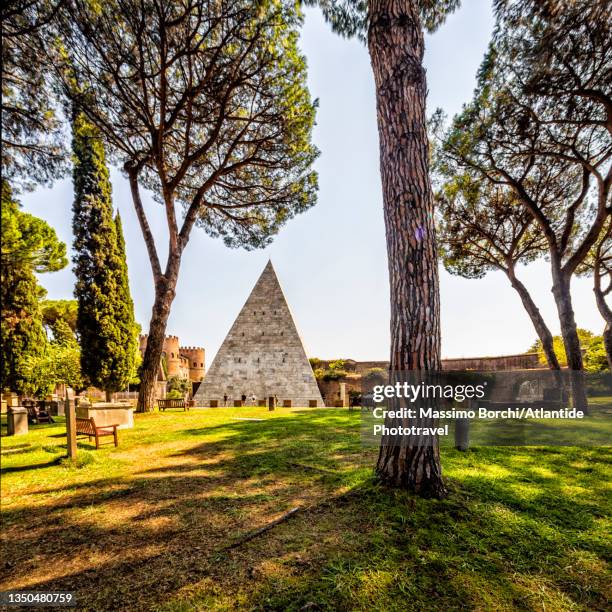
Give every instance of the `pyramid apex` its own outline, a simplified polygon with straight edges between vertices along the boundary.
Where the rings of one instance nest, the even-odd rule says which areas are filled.
[[[263,270],[261,274],[261,276],[272,273],[274,277],[278,278],[276,271],[272,262],[271,259],[269,259]]]

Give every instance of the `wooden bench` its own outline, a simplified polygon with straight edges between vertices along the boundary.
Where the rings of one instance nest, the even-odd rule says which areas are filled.
[[[93,436],[95,439],[96,449],[99,449],[99,438],[113,435],[115,448],[118,446],[117,427],[119,426],[115,424],[97,427],[93,418],[76,418],[76,430],[77,436],[82,435],[87,435],[90,441]]]
[[[187,402],[183,399],[158,399],[158,407],[160,411],[164,411],[169,408],[181,408],[185,411],[189,411],[189,406]]]
[[[46,409],[38,407],[35,400],[23,400],[23,406],[27,409],[28,417],[28,421],[33,424],[54,423],[54,421]]]

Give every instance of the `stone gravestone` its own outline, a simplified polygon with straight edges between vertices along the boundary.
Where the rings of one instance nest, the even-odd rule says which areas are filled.
[[[28,434],[28,416],[26,407],[14,406],[9,406],[7,416],[7,436]]]

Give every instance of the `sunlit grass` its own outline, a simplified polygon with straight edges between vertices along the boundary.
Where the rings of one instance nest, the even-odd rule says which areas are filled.
[[[81,606],[91,609],[192,609],[347,610],[604,610],[609,596],[610,506],[610,449],[601,448],[474,448],[466,453],[444,448],[441,456],[451,495],[444,501],[426,500],[380,487],[371,476],[377,449],[361,446],[359,411],[243,408],[137,415],[135,429],[120,431],[120,447],[105,446],[97,452],[86,442],[80,443],[77,463],[65,460],[64,422],[33,427],[28,435],[2,439],[2,507],[5,568],[0,577],[0,588],[75,590]],[[301,512],[262,535],[229,550],[228,546],[298,505]],[[243,417],[258,418],[263,421],[236,420]]]

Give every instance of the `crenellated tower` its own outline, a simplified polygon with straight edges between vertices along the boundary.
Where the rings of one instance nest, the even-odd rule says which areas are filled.
[[[193,382],[199,382],[203,380],[205,373],[205,350],[201,347],[190,346],[188,347],[180,347],[180,355],[189,360],[189,379]]]
[[[202,347],[191,346],[181,347],[178,336],[170,335],[165,337],[163,347],[163,354],[167,369],[167,378],[176,377],[194,382],[201,382],[205,374],[205,349]],[[142,334],[139,338],[139,348],[142,356],[144,356],[148,339],[148,334]]]

